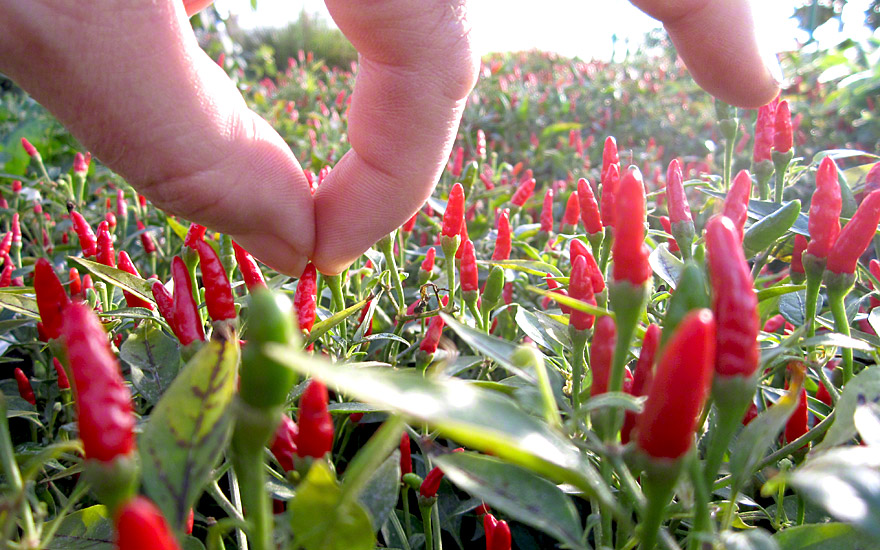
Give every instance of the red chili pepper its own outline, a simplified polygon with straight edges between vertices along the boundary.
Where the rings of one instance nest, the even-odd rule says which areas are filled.
[[[596,322],[590,349],[590,367],[592,375],[592,383],[590,391],[591,397],[607,392],[613,361],[614,350],[616,343],[616,328],[614,320],[609,316],[601,316]]]
[[[14,375],[18,388],[19,393],[22,399],[23,399],[32,405],[36,405],[36,398],[30,382],[25,373],[19,368],[14,369]]]
[[[682,321],[666,346],[655,371],[643,412],[636,421],[636,446],[652,458],[677,459],[681,457],[691,448],[698,417],[708,396],[712,380],[712,366],[715,355],[715,322],[709,309],[701,309],[689,313]]]
[[[61,330],[66,346],[69,363],[74,382],[78,412],[79,431],[87,459],[110,461],[119,456],[129,455],[135,447],[134,434],[135,419],[132,413],[131,396],[123,380],[119,366],[110,348],[106,334],[94,312],[84,303],[71,303],[62,312],[63,321]]]
[[[57,382],[58,388],[62,390],[69,389],[70,385],[68,377],[61,363],[57,358],[53,358],[53,365],[55,370],[57,374]]]
[[[787,100],[783,100],[777,106],[775,115],[773,147],[776,151],[784,153],[790,151],[793,144],[792,127],[791,114]]]
[[[21,192],[22,188],[22,182],[19,180],[13,180],[11,185],[11,189],[13,193],[13,194],[17,194]]]
[[[670,218],[666,216],[660,216],[660,222],[662,227],[667,233],[672,234],[672,230]],[[669,252],[676,252],[680,250],[678,245],[673,236],[667,239],[668,247]]]
[[[153,503],[144,497],[137,496],[126,503],[122,506],[116,518],[116,533],[115,550],[180,550],[179,544],[160,511]]]
[[[127,217],[127,202],[125,198],[124,191],[123,189],[118,189],[116,197],[116,215],[119,221],[124,221]]]
[[[455,149],[453,163],[451,171],[451,175],[456,178],[460,176],[462,172],[463,161],[464,155],[464,148],[460,146]]]
[[[529,199],[533,195],[536,184],[535,178],[529,178],[521,183],[512,197],[511,202],[518,207],[522,207]]]
[[[137,277],[141,276],[126,251],[120,251],[119,256],[118,267],[119,269]],[[127,291],[123,290],[123,294],[128,307],[138,307],[145,308],[150,310],[154,310],[152,303],[137,296]]]
[[[603,161],[601,175],[601,180],[604,186],[606,178],[610,166],[614,165],[618,165],[618,171],[619,169],[619,157],[616,139],[609,135],[604,142],[603,153]]]
[[[753,162],[757,164],[758,162],[771,160],[771,148],[773,144],[775,131],[775,116],[772,104],[768,104],[759,108],[758,114],[755,126],[755,139],[753,153]]]
[[[629,169],[622,180],[616,200],[616,218],[620,220],[628,220],[615,228],[615,235],[612,251],[614,262],[614,280],[619,281],[626,280],[636,286],[644,284],[652,275],[652,269],[649,263],[644,241],[645,235],[644,222],[646,213],[644,184],[639,169]]]
[[[191,248],[195,250],[196,248],[196,243],[203,240],[207,230],[206,227],[192,222],[185,236],[183,246]]]
[[[270,446],[270,450],[285,472],[290,471],[294,469],[294,457],[297,453],[297,447],[296,440],[299,432],[297,424],[284,412],[281,416],[281,421],[277,428],[272,442]]]
[[[192,285],[189,272],[181,257],[175,256],[172,260],[172,276],[174,283],[174,294],[172,299],[165,287],[158,281],[154,282],[151,288],[158,307],[159,311],[169,324],[183,346],[186,346],[196,341],[205,341],[204,329],[192,291]]]
[[[785,439],[786,443],[791,443],[809,431],[809,415],[806,390],[802,385],[798,395],[798,400],[797,405],[793,413],[789,418],[785,427]],[[786,381],[786,390],[790,386]]]
[[[880,222],[880,191],[874,191],[863,200],[853,217],[840,232],[828,254],[826,269],[833,273],[854,274],[859,258],[865,251],[869,245],[877,229],[878,222]]]
[[[790,268],[791,274],[801,274],[801,281],[805,275],[805,272],[802,260],[804,253],[808,246],[807,238],[802,235],[796,233],[795,237]]]
[[[808,224],[810,239],[806,252],[820,259],[826,258],[831,248],[836,241],[840,232],[840,217],[842,201],[836,164],[830,157],[824,157],[821,162],[817,171],[816,182],[816,190],[812,195]]]
[[[460,239],[459,245],[456,251],[455,258],[461,260],[462,256],[464,253],[464,246],[465,242],[469,240],[467,228],[467,224],[465,219],[463,219],[461,228],[459,233]]]
[[[436,249],[432,247],[426,251],[426,255],[421,265],[421,270],[429,273],[433,271],[434,266],[435,262]]]
[[[30,157],[35,158],[40,156],[39,152],[36,149],[26,138],[22,137],[21,139],[21,143],[26,152]]]
[[[717,323],[717,343],[715,369],[720,376],[733,376],[750,377],[758,367],[760,355],[757,339],[760,327],[754,283],[742,247],[740,238],[732,221],[724,216],[715,216],[706,225],[706,244],[710,277],[713,293],[713,310]]]
[[[770,318],[766,321],[763,327],[763,332],[774,333],[778,331],[784,327],[785,322],[785,318],[781,314],[777,314]]]
[[[56,338],[60,335],[62,323],[62,312],[70,301],[61,283],[49,262],[43,258],[39,258],[35,264],[34,277],[34,284],[37,304],[44,331],[49,338]]]
[[[667,204],[669,218],[672,223],[683,222],[692,222],[692,217],[687,198],[683,184],[683,176],[680,164],[677,159],[673,159],[669,165],[667,172],[666,188]]]
[[[328,393],[326,388],[320,381],[312,380],[306,388],[300,400],[298,423],[299,431],[296,439],[297,455],[301,457],[308,457],[321,458],[332,449],[334,431],[333,422],[327,408],[328,404]]]
[[[316,317],[317,300],[316,296],[317,290],[317,272],[315,267],[310,261],[305,268],[298,282],[294,297],[294,307],[301,331],[310,332],[314,324]]]
[[[548,290],[554,291],[554,293],[564,296],[569,296],[566,290],[560,288],[560,285],[553,279],[551,274],[548,273],[544,275],[548,286]],[[542,306],[545,310],[548,309],[553,300],[550,296],[546,296],[542,302]],[[561,303],[558,305],[564,314],[571,314],[572,312],[571,308]]]
[[[235,257],[245,282],[248,291],[252,291],[255,288],[267,288],[265,279],[255,259],[243,248],[233,241],[233,245]]]
[[[572,227],[576,227],[578,223],[580,216],[579,196],[577,191],[575,191],[569,196],[562,222],[563,227],[571,226]]]
[[[410,438],[407,432],[405,430],[401,435],[400,446],[399,444],[400,454],[400,464],[401,476],[412,472],[412,466],[411,451]]]
[[[105,221],[99,225],[96,247],[96,258],[99,263],[106,265],[110,267],[115,267],[115,254],[112,242],[112,237],[109,232],[108,223]]]
[[[0,276],[0,288],[4,288],[10,286],[12,282],[12,274],[14,269],[14,265],[7,255],[4,261],[4,267],[2,273]]]
[[[476,262],[474,246],[472,241],[468,239],[463,243],[464,251],[461,261],[460,267],[461,287],[462,292],[466,293],[471,292],[479,292],[478,279],[478,268]]]
[[[464,218],[464,206],[465,200],[463,186],[459,183],[455,183],[451,189],[444,214],[441,235],[449,237],[453,237],[460,234]]]
[[[540,231],[547,233],[553,232],[553,207],[554,193],[552,188],[547,188],[543,201],[543,205],[540,217]]]
[[[509,259],[512,248],[512,235],[509,218],[509,209],[504,209],[499,216],[496,224],[497,234],[494,251],[493,250],[492,260],[505,260]]]
[[[71,210],[70,214],[74,229],[77,234],[84,257],[88,258],[96,255],[97,251],[97,239],[91,227],[79,212]]]
[[[422,498],[431,498],[435,497],[439,489],[439,487],[444,475],[442,471],[439,467],[434,467],[425,477],[421,484],[419,491]]]
[[[439,315],[431,317],[424,337],[420,345],[420,350],[425,353],[430,355],[435,353],[438,347],[439,343],[445,323],[441,317]],[[444,297],[442,301],[444,308],[448,303],[448,297]]]
[[[0,244],[0,256],[4,256],[9,254],[12,245],[13,235],[12,231],[8,231]]]
[[[138,231],[141,231],[140,238],[143,247],[146,254],[153,254],[156,250],[156,246],[152,238],[149,233],[145,231],[146,228],[143,222],[138,219],[136,223]]]
[[[587,266],[587,262],[584,256],[577,256],[573,264],[570,275],[568,293],[570,297],[580,300],[595,306],[596,302],[590,278],[589,268]],[[570,326],[580,331],[586,331],[593,327],[594,320],[594,316],[588,313],[572,309],[570,315]]]
[[[235,306],[230,283],[219,257],[211,245],[203,240],[198,240],[195,244],[199,257],[202,275],[202,280],[205,290],[205,300],[210,317],[215,321],[231,320],[236,318]]]
[[[111,231],[117,226],[117,221],[116,217],[113,212],[109,211],[105,213],[105,219]]]
[[[572,239],[570,242],[570,261],[573,265],[575,259],[581,255],[586,261],[592,286],[594,293],[601,293],[606,287],[602,273],[594,257],[588,248],[579,239]]]
[[[415,212],[411,218],[404,223],[401,230],[405,233],[410,233],[413,231],[418,215],[418,211]]]
[[[620,170],[617,164],[611,164],[603,175],[601,193],[601,212],[602,222],[604,227],[615,227],[616,215],[616,208],[615,201],[620,181]]]
[[[486,550],[510,550],[511,546],[511,538],[509,526],[506,521],[500,521],[490,514],[487,513],[484,517],[483,523],[486,536]]]
[[[660,328],[654,324],[650,324],[646,329],[635,372],[627,392],[627,381],[624,382],[624,391],[636,397],[640,397],[648,393],[653,377],[653,365],[661,334]],[[624,422],[621,432],[621,441],[624,445],[629,442],[638,417],[637,413],[630,411],[626,411]]]
[[[586,231],[588,235],[593,235],[602,231],[602,222],[598,204],[589,181],[583,178],[579,178],[577,185],[577,191],[579,203],[581,220],[583,221]]]
[[[13,215],[11,227],[12,236],[12,247],[20,247],[22,242],[20,226],[20,217],[19,213],[14,213]]]
[[[722,210],[722,214],[731,220],[736,228],[741,242],[743,234],[745,222],[748,216],[748,206],[751,193],[752,180],[747,170],[741,170],[735,177],[730,190],[724,202]]]

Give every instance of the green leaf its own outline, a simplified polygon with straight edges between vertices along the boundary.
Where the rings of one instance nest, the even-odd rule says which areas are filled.
[[[540,311],[530,311],[523,307],[518,307],[515,317],[516,322],[523,332],[538,344],[550,350],[556,351],[561,347],[570,350],[571,344],[567,326],[557,321]]]
[[[226,447],[232,424],[231,405],[235,390],[235,378],[239,355],[237,343],[231,340],[224,342],[212,341],[205,344],[182,370],[155,407],[145,428],[139,439],[139,450],[143,467],[143,480],[147,495],[157,504],[174,529],[181,530],[187,519],[189,511],[210,477],[212,469]]]
[[[96,277],[111,285],[119,287],[151,303],[154,303],[151,287],[151,283],[141,278],[121,270],[107,266],[97,262],[73,256],[69,256],[67,260],[89,271]]]
[[[327,464],[322,461],[315,461],[303,482],[299,486],[295,496],[288,504],[290,522],[296,544],[308,550],[372,550],[375,545],[375,538],[368,514],[355,500],[348,500],[343,502],[341,490]]]
[[[180,355],[176,341],[150,323],[143,323],[139,329],[131,333],[122,346],[120,352],[120,358],[130,366],[132,383],[139,393],[151,404],[156,404],[171,384],[180,369]]]
[[[440,314],[446,324],[467,344],[475,351],[488,357],[510,372],[522,377],[530,382],[536,382],[535,377],[515,365],[512,359],[513,354],[517,348],[515,344],[484,333],[460,322],[450,315],[441,312]]]
[[[839,448],[814,456],[787,477],[788,483],[800,494],[810,501],[824,508],[830,515],[838,520],[854,524],[860,530],[876,538],[880,538],[880,453],[873,447],[850,446]]]
[[[600,500],[617,513],[618,509],[608,489],[589,462],[565,436],[517,407],[514,401],[503,395],[457,379],[427,379],[418,373],[393,371],[387,368],[367,368],[329,363],[284,346],[267,346],[268,355],[305,375],[315,377],[349,397],[393,410],[415,422],[428,423],[452,439],[470,448],[492,452],[495,456],[520,465],[552,479],[568,482]]]
[[[654,272],[669,285],[669,287],[674,289],[684,266],[683,262],[668,250],[668,243],[662,243],[653,250],[649,256],[649,262]]]
[[[774,405],[765,410],[749,423],[740,433],[731,447],[729,468],[732,478],[731,486],[737,489],[748,479],[771,445],[776,442],[779,434],[785,426],[788,419],[793,413],[797,404],[797,388],[793,388],[781,396]]]
[[[781,296],[778,303],[778,309],[780,314],[789,322],[796,326],[804,325],[805,321],[805,316],[806,294],[805,290],[801,290]]]
[[[875,403],[868,402],[858,406],[854,415],[854,423],[859,434],[865,444],[869,446],[880,447],[880,407]]]
[[[753,199],[748,203],[748,214],[752,219],[759,220],[775,212],[779,207],[778,203],[770,201],[764,201]],[[808,222],[808,216],[801,211],[794,223],[789,230],[794,233],[809,237]],[[706,194],[723,200],[726,196],[726,193],[715,191],[701,187],[698,189]]]
[[[48,550],[111,550],[114,546],[114,528],[106,507],[102,505],[95,505],[73,513],[67,516],[61,523],[54,537],[45,548]]]
[[[570,308],[597,316],[606,315],[614,318],[614,314],[610,311],[567,296],[533,286],[527,284],[526,290],[540,295],[549,297],[553,300]]]
[[[558,268],[551,264],[539,261],[527,260],[506,260],[502,261],[478,261],[477,265],[494,266],[499,266],[503,268],[519,271],[542,277],[549,273],[554,276],[562,277],[563,273]]]
[[[366,298],[324,320],[318,322],[314,324],[312,329],[307,338],[306,344],[312,343],[316,341],[327,332],[342,322],[348,317],[362,309],[366,302]]]
[[[16,329],[22,326],[32,323],[32,321],[28,319],[7,319],[9,320],[0,321],[0,334],[4,334],[8,332]]]
[[[397,504],[400,485],[400,451],[395,449],[389,457],[377,468],[373,472],[366,485],[358,497],[358,501],[370,515],[374,531],[378,531],[385,522]]]
[[[773,539],[778,543],[780,550],[873,550],[877,549],[877,543],[856,530],[850,525],[842,523],[826,523],[822,524],[801,525],[782,530],[774,535]]]
[[[0,292],[0,305],[2,307],[35,319],[40,319],[37,303],[35,299],[23,295],[3,292]]]
[[[760,290],[756,292],[757,296],[759,302],[775,297],[806,290],[806,285],[778,285],[772,287]]]
[[[485,501],[518,521],[545,532],[571,548],[583,548],[580,538],[582,533],[580,518],[574,505],[568,496],[554,484],[518,466],[503,462],[495,458],[469,453],[450,453],[434,457],[434,462],[441,467],[446,477],[453,483],[466,492]]]
[[[556,134],[567,132],[573,129],[579,129],[582,127],[582,123],[572,122],[558,122],[545,127],[541,133],[541,138],[546,138]]]
[[[868,402],[877,402],[880,398],[880,368],[866,368],[846,384],[836,406],[835,418],[825,437],[822,442],[815,446],[814,451],[818,453],[826,450],[853,439],[856,434],[856,427],[854,421],[854,417],[859,400],[862,399]]]

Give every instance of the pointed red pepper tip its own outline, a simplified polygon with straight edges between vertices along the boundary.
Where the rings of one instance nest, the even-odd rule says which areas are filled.
[[[17,384],[20,397],[32,405],[36,404],[35,395],[30,382],[25,373],[19,368],[14,369],[14,376]]]
[[[69,379],[61,363],[57,358],[53,358],[53,366],[56,371],[57,375],[57,382],[59,389],[69,389],[70,387]]]
[[[320,458],[331,450],[333,441],[333,422],[328,410],[328,393],[326,387],[319,381],[313,379],[306,388],[300,400],[298,424],[299,432],[296,438],[297,452],[298,456]]]
[[[709,309],[694,310],[686,316],[666,346],[655,371],[643,412],[638,418],[635,429],[637,446],[651,458],[677,459],[683,456],[691,447],[698,417],[708,395],[712,380],[712,367],[715,354],[715,321]]]
[[[192,222],[184,238],[184,246],[191,248],[196,249],[196,243],[203,240],[207,229],[206,227]]]
[[[443,236],[452,237],[460,233],[464,217],[464,205],[465,199],[463,186],[459,183],[455,183],[450,192],[444,213],[441,233]]]
[[[119,511],[115,520],[116,530],[116,549],[121,550],[137,550],[147,548],[154,550],[179,550],[180,546],[159,509],[145,497],[137,496],[122,506]]]

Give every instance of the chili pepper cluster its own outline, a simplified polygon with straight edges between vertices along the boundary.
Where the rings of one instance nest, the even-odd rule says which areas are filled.
[[[393,470],[397,521],[407,543],[420,526],[426,548],[448,543],[439,514],[452,499],[488,501],[461,513],[490,550],[516,548],[518,529],[535,528],[506,499],[467,486],[459,469],[470,460],[507,461],[537,469],[550,485],[578,482],[539,468],[530,448],[512,459],[488,428],[485,441],[465,441],[467,432],[435,410],[413,415],[387,387],[363,402],[321,369],[363,361],[380,376],[392,372],[416,396],[421,383],[443,384],[458,377],[508,404],[570,446],[615,496],[594,495],[582,505],[598,518],[590,539],[594,546],[652,546],[675,525],[686,538],[712,537],[722,524],[669,520],[670,502],[680,515],[690,496],[677,492],[680,483],[723,483],[731,465],[729,450],[746,423],[766,421],[768,408],[796,401],[773,449],[800,465],[817,439],[819,426],[853,378],[869,368],[867,356],[822,341],[829,331],[857,338],[874,330],[866,310],[853,322],[850,296],[873,308],[880,263],[868,262],[880,215],[880,164],[867,171],[858,196],[832,154],[812,162],[795,158],[797,130],[786,100],[758,110],[750,167],[736,171],[722,159],[670,158],[655,142],[644,145],[577,127],[565,137],[527,136],[537,146],[521,159],[506,150],[502,128],[463,129],[434,197],[340,275],[320,274],[310,262],[296,278],[277,274],[227,236],[165,216],[77,152],[68,177],[49,178],[37,147],[22,141],[38,178],[10,186],[16,197],[38,185],[46,195],[34,205],[17,204],[0,245],[4,263],[0,284],[28,300],[3,302],[32,321],[22,329],[39,336],[42,372],[10,368],[28,411],[55,410],[60,419],[76,421],[72,436],[94,499],[108,506],[118,548],[179,548],[186,539],[164,516],[162,501],[140,495],[144,456],[137,436],[155,406],[146,396],[131,349],[153,331],[181,358],[173,373],[216,345],[236,356],[233,394],[219,475],[235,487],[237,522],[219,537],[245,536],[256,550],[275,548],[273,527],[298,513],[297,496],[320,486],[322,495],[341,494],[350,506],[349,481],[362,468]],[[549,138],[578,166],[564,175],[538,160]],[[741,128],[737,112],[727,109],[718,126],[731,151]],[[198,502],[191,516],[212,537],[214,524]],[[803,296],[802,322],[785,305],[790,295]],[[306,177],[316,189],[331,170],[331,162]],[[521,365],[513,350],[528,345],[529,360]],[[385,447],[360,463],[377,439]],[[225,485],[211,495],[226,507]],[[614,509],[622,501],[630,516]],[[508,418],[493,419],[504,430]]]

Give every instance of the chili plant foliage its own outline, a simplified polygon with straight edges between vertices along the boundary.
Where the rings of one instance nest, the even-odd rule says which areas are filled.
[[[276,548],[337,549],[404,548],[740,548],[865,547],[880,536],[880,451],[879,270],[868,266],[878,244],[877,157],[846,144],[813,140],[804,121],[818,95],[796,90],[754,113],[716,105],[689,83],[680,65],[637,58],[627,67],[534,54],[487,58],[441,183],[422,209],[339,276],[323,276],[310,263],[297,279],[268,270],[229,237],[161,213],[73,143],[57,124],[12,95],[0,104],[3,275],[0,279],[2,381],[0,538],[11,548]],[[303,55],[275,80],[249,84],[246,96],[303,155],[308,179],[316,188],[346,149],[346,109],[354,74],[325,67]],[[23,137],[5,121],[17,115],[34,122]]]

